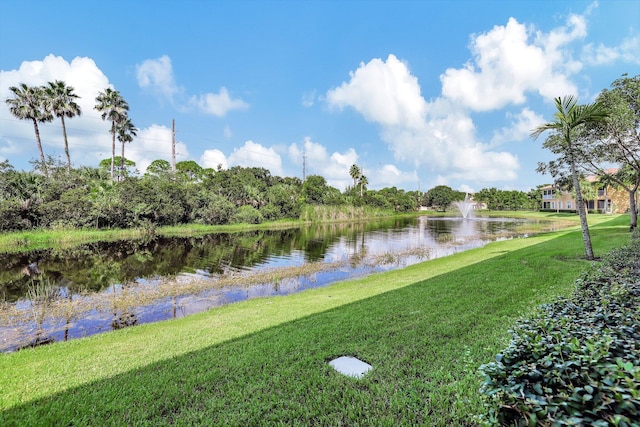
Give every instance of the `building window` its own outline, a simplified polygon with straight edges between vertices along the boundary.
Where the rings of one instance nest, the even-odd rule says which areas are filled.
[[[571,202],[567,202],[567,209],[570,209],[568,210],[572,209],[572,204]]]
[[[562,209],[562,201],[559,201],[558,204],[558,208],[561,209]]]

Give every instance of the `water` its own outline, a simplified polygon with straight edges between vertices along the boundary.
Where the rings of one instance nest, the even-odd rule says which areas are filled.
[[[144,323],[185,316],[237,301],[275,295],[285,295],[347,279],[405,266],[480,246],[489,241],[521,235],[523,220],[482,218],[435,218],[425,217],[380,222],[321,225],[283,230],[239,233],[221,233],[189,238],[160,238],[150,241],[99,242],[67,249],[46,250],[14,254],[0,254],[0,261],[5,268],[0,275],[0,297],[4,302],[0,309],[0,351],[12,351],[39,341],[62,341]]]

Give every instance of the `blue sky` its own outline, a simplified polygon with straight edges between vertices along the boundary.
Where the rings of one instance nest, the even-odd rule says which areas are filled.
[[[30,2],[28,17],[21,2],[3,0],[0,22],[0,99],[10,97],[9,87],[22,83],[38,85],[58,79],[67,82],[81,97],[82,116],[67,121],[73,165],[96,165],[110,154],[109,126],[93,108],[97,92],[109,87],[119,90],[130,106],[130,116],[140,132],[125,151],[142,172],[153,159],[170,159],[171,121],[175,117],[178,160],[196,160],[202,167],[258,166],[268,168],[274,175],[302,177],[304,152],[307,174],[322,174],[330,184],[343,190],[351,181],[348,168],[355,163],[363,169],[372,189],[393,186],[407,190],[428,189],[441,184],[466,192],[492,187],[525,191],[552,180],[535,172],[537,162],[550,160],[552,155],[541,148],[543,140],[531,141],[529,130],[553,117],[553,98],[576,93],[581,102],[592,102],[599,92],[624,73],[636,76],[640,70],[640,2],[634,0],[566,1],[431,0],[425,1],[192,1]],[[38,157],[32,124],[12,118],[4,101],[0,108],[0,160],[8,159],[16,168],[30,170],[29,161]],[[45,154],[64,158],[61,124],[57,121],[40,125]]]

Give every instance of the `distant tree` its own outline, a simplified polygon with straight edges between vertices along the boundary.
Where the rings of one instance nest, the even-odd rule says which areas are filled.
[[[116,91],[110,88],[106,88],[104,91],[100,92],[96,98],[96,106],[93,108],[102,113],[102,119],[111,121],[112,147],[112,160],[110,170],[111,178],[114,179],[115,161],[115,143],[117,131],[116,124],[121,122],[126,119],[129,108],[128,103],[124,100],[119,91]]]
[[[576,135],[586,124],[604,121],[608,116],[607,110],[597,100],[594,104],[578,105],[576,97],[570,95],[563,98],[555,98],[556,111],[554,121],[543,124],[534,129],[531,134],[532,138],[537,139],[543,132],[552,131],[552,135],[548,137],[543,146],[556,154],[560,155],[561,162],[568,165],[573,185],[576,191],[576,201],[580,218],[583,240],[587,259],[591,260],[595,259],[591,243],[585,208],[580,188],[578,166],[582,148],[576,139]]]
[[[21,120],[31,120],[33,123],[37,145],[40,156],[42,169],[45,175],[48,174],[38,126],[38,122],[48,122],[53,119],[53,115],[46,109],[44,89],[42,87],[30,86],[22,83],[18,86],[13,86],[8,89],[13,93],[13,98],[7,98],[5,102],[9,105],[10,113],[15,117]]]
[[[282,183],[278,183],[267,190],[267,196],[268,204],[276,208],[279,215],[279,217],[294,218],[298,218],[301,211],[300,200],[300,187],[294,185]]]
[[[404,190],[393,187],[386,187],[376,192],[378,196],[386,202],[383,204],[378,201],[373,201],[371,197],[367,197],[367,204],[371,204],[371,202],[382,208],[389,207],[398,212],[407,212],[415,210],[417,207],[417,192],[405,192]],[[370,191],[367,193],[371,193],[374,191]]]
[[[160,159],[152,161],[150,165],[146,168],[146,173],[153,176],[162,176],[167,174],[171,172],[171,165],[168,161]]]
[[[597,197],[597,189],[595,185],[591,182],[581,177],[579,181],[580,185],[580,190],[582,194],[582,198],[584,205],[586,214],[588,214],[589,208],[589,201],[594,201]],[[572,188],[572,194],[573,198],[577,200],[577,196],[576,189]],[[598,207],[594,205],[594,210]]]
[[[120,175],[121,179],[125,173],[125,142],[132,142],[134,136],[137,136],[138,129],[134,126],[130,118],[125,116],[123,119],[116,124],[117,139],[120,141],[122,150],[120,168],[121,172]]]
[[[128,159],[124,159],[125,168],[120,170],[117,177],[118,181],[127,176],[132,174],[129,168],[134,168],[137,164],[133,161]],[[113,162],[115,162],[122,165],[124,163],[119,155],[114,158],[109,158],[101,160],[99,164],[99,168],[105,170],[109,170]]]
[[[359,178],[362,173],[359,167],[355,164],[353,164],[350,168],[349,173],[351,177],[353,180],[353,186],[354,188],[358,185],[357,184]]]
[[[530,210],[539,211],[542,206],[542,192],[540,186],[535,189],[531,189],[527,194],[527,208]]]
[[[81,107],[74,101],[80,97],[75,94],[73,86],[67,86],[64,81],[57,80],[53,82],[48,82],[48,86],[44,89],[46,97],[46,107],[50,112],[61,120],[64,141],[65,153],[67,161],[67,169],[71,170],[71,163],[65,121],[65,117],[72,118],[81,115]]]
[[[484,188],[474,194],[474,199],[478,202],[482,202],[486,204],[488,209],[493,210],[497,210],[499,205],[499,195],[498,197],[499,190],[494,187],[490,188],[491,189]]]
[[[186,178],[187,180],[192,181],[199,179],[202,172],[202,167],[192,160],[187,161],[183,161],[176,163],[176,170],[178,174]]]
[[[425,195],[426,206],[432,207],[437,210],[446,211],[447,207],[455,200],[454,194],[455,195],[454,191],[449,187],[444,185],[440,185],[433,188],[426,192]]]
[[[369,184],[367,177],[361,174],[358,181],[358,184],[360,188],[360,197],[362,198],[367,185]]]
[[[314,204],[323,204],[325,199],[326,194],[328,190],[328,186],[326,182],[325,178],[319,175],[311,175],[306,178],[303,184],[302,189],[302,195],[305,199],[307,203]]]

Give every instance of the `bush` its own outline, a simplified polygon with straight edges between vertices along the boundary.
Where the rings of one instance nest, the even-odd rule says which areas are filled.
[[[490,425],[539,425],[640,426],[640,240],[635,236],[630,245],[613,251],[605,257],[600,265],[594,266],[578,280],[573,296],[542,307],[537,314],[520,322],[515,326],[511,343],[492,363],[482,366],[481,371],[487,376],[481,390],[487,397],[485,422]]]
[[[271,221],[279,219],[283,217],[283,216],[279,207],[275,205],[270,203],[260,208],[260,213],[262,214],[263,218],[269,221]]]
[[[238,208],[233,218],[234,223],[259,224],[263,221],[263,215],[256,209],[249,205],[245,205]]]
[[[0,231],[4,232],[7,231],[19,231],[29,229],[32,227],[31,221],[25,215],[26,211],[22,203],[14,200],[0,202]]]
[[[203,201],[203,205],[194,210],[193,215],[193,219],[198,222],[210,225],[219,225],[228,224],[233,216],[236,210],[235,206],[225,198],[218,195],[212,194],[208,200]]]

